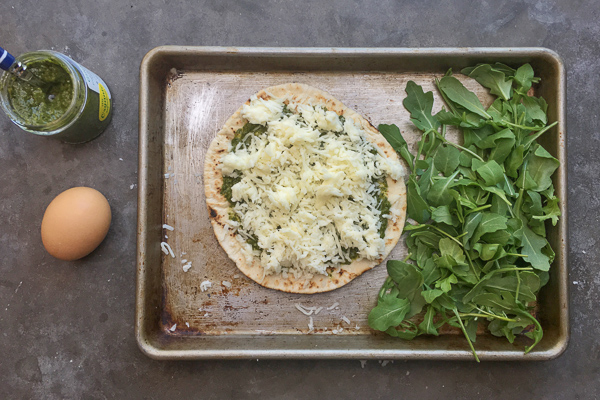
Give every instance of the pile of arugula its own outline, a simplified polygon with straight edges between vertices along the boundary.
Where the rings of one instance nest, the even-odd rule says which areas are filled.
[[[423,132],[416,155],[412,155],[397,125],[379,125],[379,130],[410,167],[411,173],[407,183],[407,211],[409,219],[404,229],[409,255],[404,261],[390,260],[387,264],[388,277],[379,292],[378,303],[368,316],[369,326],[395,337],[410,339],[423,334],[439,335],[439,328],[446,324],[462,329],[475,358],[479,361],[474,349],[478,321],[488,321],[487,329],[495,336],[505,337],[512,343],[516,335],[523,332],[534,342],[524,350],[528,353],[543,337],[542,327],[531,313],[538,291],[549,279],[548,271],[555,255],[546,238],[545,220],[549,220],[556,226],[560,212],[551,177],[560,163],[535,140],[557,124],[547,122],[547,104],[543,98],[527,95],[533,84],[540,81],[528,63],[516,70],[500,63],[479,65],[461,70],[488,89],[498,98],[487,108],[449,71],[435,82],[447,108],[432,116],[433,92],[424,93],[422,87],[409,80],[406,88],[407,96],[403,102],[415,126]],[[449,141],[445,138],[448,125],[459,127],[464,139],[463,146]],[[418,325],[409,319],[423,311],[425,316]]]

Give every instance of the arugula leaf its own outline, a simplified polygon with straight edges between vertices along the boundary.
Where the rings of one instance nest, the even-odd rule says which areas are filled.
[[[472,302],[473,302],[479,305],[489,307],[493,309],[497,312],[511,312],[514,307],[514,298],[513,301],[495,293],[483,293],[477,295],[473,297]]]
[[[495,133],[494,129],[491,125],[487,125],[477,129],[463,129],[464,145],[465,147],[469,148],[473,145],[482,148],[480,145],[487,137]]]
[[[531,87],[533,82],[539,81],[540,80],[534,77],[534,72],[530,64],[525,64],[518,68],[515,74],[514,79],[522,94],[525,94]]]
[[[453,284],[459,283],[457,277],[453,274],[452,274],[447,277],[443,279],[438,280],[435,285],[435,287],[441,289],[444,293],[448,293],[451,289],[452,287],[452,283]]]
[[[488,64],[481,64],[473,69],[464,69],[460,72],[476,80],[483,86],[490,89],[490,93],[499,96],[504,100],[509,100],[511,96],[512,82],[506,80],[505,73],[494,69]]]
[[[425,223],[430,217],[429,205],[427,203],[420,195],[420,191],[415,180],[412,175],[407,183],[407,212],[408,216],[416,221],[421,223]]]
[[[547,202],[543,209],[543,216],[534,216],[531,218],[541,221],[545,221],[551,218],[552,225],[554,226],[557,224],[558,220],[561,215],[561,212],[559,206],[559,201],[557,197],[554,196],[550,198],[547,198]]]
[[[511,78],[515,75],[516,70],[504,64],[498,62],[491,65],[490,65],[494,71],[496,71],[501,72],[505,74],[507,78]],[[472,67],[468,67],[461,70],[461,73],[468,75],[475,69],[480,66],[485,64],[477,64],[476,66]]]
[[[542,146],[537,145],[534,151],[528,157],[528,163],[527,168],[521,171],[521,175],[517,181],[518,186],[527,190],[544,191],[552,184],[551,177],[559,166],[559,161],[551,155]],[[518,184],[522,182],[522,186]]]
[[[527,256],[527,261],[535,268],[542,271],[548,271],[550,267],[549,261],[549,257],[542,253],[542,249],[548,244],[547,240],[534,233],[534,232],[525,225],[518,231],[514,234],[520,238],[522,246],[521,253]]]
[[[497,142],[501,139],[512,139],[514,144],[515,139],[515,135],[513,133],[510,129],[507,128],[493,134],[487,136],[478,142],[477,147],[484,149],[492,149],[498,146]]]
[[[406,299],[400,299],[396,297],[388,296],[373,309],[372,309],[368,316],[368,323],[371,328],[382,331],[386,331],[387,329],[398,325],[403,321],[405,316],[410,311],[410,302]]]
[[[420,312],[425,302],[421,294],[424,279],[421,273],[414,265],[395,260],[390,260],[387,264],[387,268],[388,274],[396,284],[398,291],[398,297],[409,300],[411,305],[410,310],[405,317],[409,318]]]
[[[440,179],[435,182],[432,186],[428,195],[427,198],[431,205],[436,207],[450,204],[453,199],[451,188],[454,184],[454,179],[458,174],[458,170],[455,173],[445,178]]]
[[[439,88],[451,101],[467,110],[477,114],[482,117],[488,119],[492,117],[487,113],[476,95],[465,88],[459,80],[451,76],[444,76],[439,82]]]
[[[453,240],[449,238],[442,238],[439,243],[439,248],[441,256],[449,256],[458,262],[464,262],[465,257],[463,252],[458,244]]]
[[[423,268],[422,275],[423,275],[425,284],[429,286],[440,278],[442,275],[440,268],[436,265],[432,258],[428,259]]]
[[[482,177],[485,182],[486,186],[493,186],[501,182],[504,176],[504,172],[502,168],[496,161],[492,160],[484,163],[474,158],[472,165],[474,170]]]
[[[420,331],[424,333],[433,335],[438,336],[439,334],[434,324],[433,319],[436,313],[434,306],[428,306],[427,311],[422,322],[418,326]]]
[[[504,109],[506,102],[504,102],[498,98],[490,105],[486,111],[491,117],[494,122],[498,124],[504,124],[511,121],[511,119],[507,112],[506,113]]]
[[[524,159],[524,150],[525,150],[523,145],[519,145],[510,153],[504,163],[507,175],[512,178],[518,178],[518,170],[523,163]]]
[[[426,302],[430,304],[439,297],[445,293],[441,290],[437,289],[431,289],[421,292],[421,293]]]
[[[440,125],[439,121],[431,115],[434,98],[432,92],[424,93],[422,88],[413,81],[408,81],[406,88],[407,97],[403,100],[403,104],[410,113],[411,115],[411,120],[416,127],[423,131],[427,131],[431,129],[437,129]]]
[[[433,183],[433,177],[439,173],[435,167],[433,158],[428,158],[425,160],[418,160],[421,169],[416,172],[420,177],[417,184],[420,190],[421,196],[425,198],[429,192],[430,188]]]
[[[454,147],[450,146],[446,146],[442,145],[444,146],[439,147],[434,158],[434,161],[436,169],[442,172],[445,176],[449,176],[455,171],[459,164],[460,151]]]
[[[436,222],[440,223],[444,223],[448,225],[457,226],[458,222],[455,217],[451,214],[448,206],[442,206],[433,208],[432,209],[431,219]]]
[[[538,99],[538,98],[527,96],[522,97],[522,102],[525,108],[528,118],[533,121],[537,120],[537,121],[543,125],[546,125],[547,121],[547,117],[546,112],[547,105],[543,99],[543,98]]]
[[[411,340],[415,338],[419,333],[418,328],[415,324],[410,321],[405,321],[400,325],[403,328],[398,330],[397,328],[391,327],[386,331],[389,335],[406,340]]]
[[[463,120],[460,115],[458,115],[452,112],[449,112],[444,109],[441,109],[436,115],[435,113],[435,117],[441,125],[448,125],[459,126]]]
[[[480,223],[483,217],[483,213],[477,212],[468,215],[465,221],[463,228],[464,234],[462,237],[463,244],[466,250],[470,249],[469,243],[471,238],[474,234]]]
[[[471,342],[475,343],[476,341],[476,336],[478,324],[478,320],[472,318],[467,320],[466,319],[465,325],[464,323],[466,333]]]
[[[484,234],[506,229],[507,227],[506,223],[508,219],[507,217],[497,214],[489,212],[484,212],[482,215],[481,222],[479,223],[471,240],[472,243],[476,243]]]
[[[513,77],[516,71],[515,69],[508,66],[502,63],[497,62],[492,65],[495,70],[505,73],[506,77],[508,78]]]
[[[380,124],[377,128],[394,149],[395,151],[399,153],[406,162],[412,170],[414,162],[414,157],[408,149],[408,145],[402,136],[400,130],[396,125],[392,125]]]

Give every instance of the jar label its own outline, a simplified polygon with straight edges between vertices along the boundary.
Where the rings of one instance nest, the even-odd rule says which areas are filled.
[[[108,117],[110,110],[110,95],[107,88],[99,82],[99,120],[104,121]]]
[[[100,77],[86,68],[79,64],[74,61],[72,62],[77,68],[81,74],[89,89],[101,95],[101,86],[105,90],[109,100],[111,99],[111,95],[107,85]]]

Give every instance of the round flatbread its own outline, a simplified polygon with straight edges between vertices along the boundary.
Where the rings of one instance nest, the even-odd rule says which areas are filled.
[[[222,169],[222,158],[228,153],[236,132],[249,122],[242,115],[243,105],[227,121],[212,142],[206,154],[204,178],[206,200],[211,221],[218,241],[229,256],[246,276],[265,287],[293,293],[304,293],[309,294],[329,291],[341,287],[366,271],[381,263],[394,247],[401,235],[405,220],[406,208],[406,190],[402,178],[398,176],[394,180],[388,173],[387,178],[387,197],[390,203],[390,215],[384,238],[384,250],[374,259],[362,258],[356,259],[346,265],[328,268],[326,274],[307,274],[299,277],[292,273],[265,274],[260,258],[253,254],[251,249],[239,235],[231,218],[231,204],[221,192],[224,180]],[[378,153],[390,163],[394,163],[401,169],[397,153],[380,133],[364,118],[324,91],[302,84],[291,83],[270,87],[262,90],[251,98],[268,100],[275,98],[281,99],[286,104],[301,104],[324,108],[352,121],[366,133],[366,139],[377,148]],[[249,99],[246,104],[251,104]]]

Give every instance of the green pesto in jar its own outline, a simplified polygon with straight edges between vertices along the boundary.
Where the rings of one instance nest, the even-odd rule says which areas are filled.
[[[27,67],[34,75],[44,81],[52,84],[48,93],[41,88],[20,79],[13,77],[7,87],[9,100],[11,105],[23,122],[29,125],[43,125],[55,121],[65,114],[71,104],[73,97],[73,84],[68,72],[60,65],[49,59],[32,63]]]

